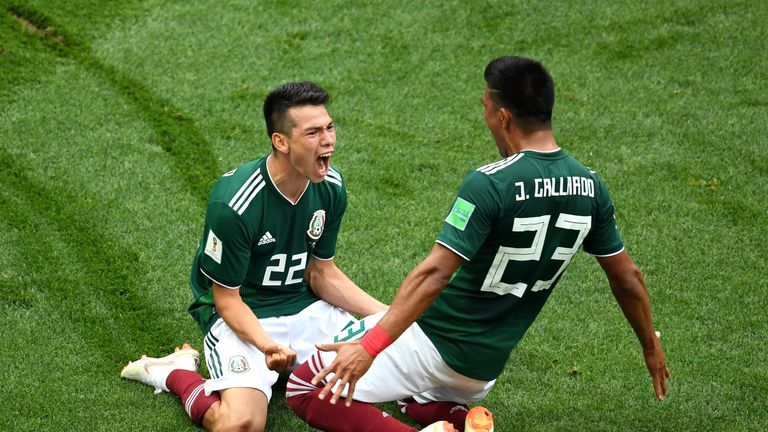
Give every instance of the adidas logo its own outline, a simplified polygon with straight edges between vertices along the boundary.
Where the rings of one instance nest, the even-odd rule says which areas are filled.
[[[268,230],[261,238],[259,241],[257,245],[259,246],[267,244],[276,242],[276,240],[271,234]]]

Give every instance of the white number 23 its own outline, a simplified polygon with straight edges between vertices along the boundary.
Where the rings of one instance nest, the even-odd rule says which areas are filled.
[[[500,246],[483,284],[481,290],[493,292],[502,295],[511,294],[521,298],[528,287],[527,283],[506,283],[501,281],[509,261],[540,261],[551,215],[544,215],[535,217],[516,218],[513,225],[512,232],[521,232],[534,231],[534,237],[530,246],[522,248]],[[534,292],[550,288],[553,283],[565,269],[578,249],[591,227],[591,216],[582,216],[563,213],[558,216],[555,227],[568,230],[574,230],[579,232],[577,239],[571,247],[557,247],[553,253],[550,259],[564,261],[553,277],[548,280],[537,280],[530,289]]]

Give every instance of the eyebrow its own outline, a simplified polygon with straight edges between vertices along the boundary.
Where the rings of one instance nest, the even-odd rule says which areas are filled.
[[[331,120],[331,122],[324,126],[311,126],[306,128],[301,131],[305,132],[309,132],[319,130],[326,129],[330,126],[334,126],[334,124]]]

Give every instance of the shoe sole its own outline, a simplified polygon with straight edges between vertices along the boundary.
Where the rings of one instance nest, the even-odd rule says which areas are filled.
[[[122,378],[136,379],[142,375],[147,374],[147,367],[163,363],[171,363],[181,358],[192,356],[194,358],[195,366],[199,366],[199,352],[192,348],[180,350],[161,358],[145,357],[135,361],[131,362],[122,369],[120,375]]]
[[[476,406],[469,410],[466,420],[465,428],[465,432],[494,432],[493,416],[491,412],[482,406]]]
[[[451,430],[455,431],[451,424],[445,421],[441,421],[436,423],[432,424],[421,430],[418,432],[446,432]]]

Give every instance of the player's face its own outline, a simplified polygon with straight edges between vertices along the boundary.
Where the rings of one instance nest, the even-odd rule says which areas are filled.
[[[508,157],[506,146],[501,133],[503,129],[499,109],[490,96],[490,91],[488,87],[486,87],[482,100],[484,107],[484,119],[488,128],[493,136],[500,153],[502,157]]]
[[[334,124],[324,106],[310,105],[290,108],[287,113],[291,118],[293,125],[290,135],[285,137],[289,150],[289,157],[292,167],[299,173],[314,183],[321,182],[329,172],[331,155],[334,150],[336,138]]]

